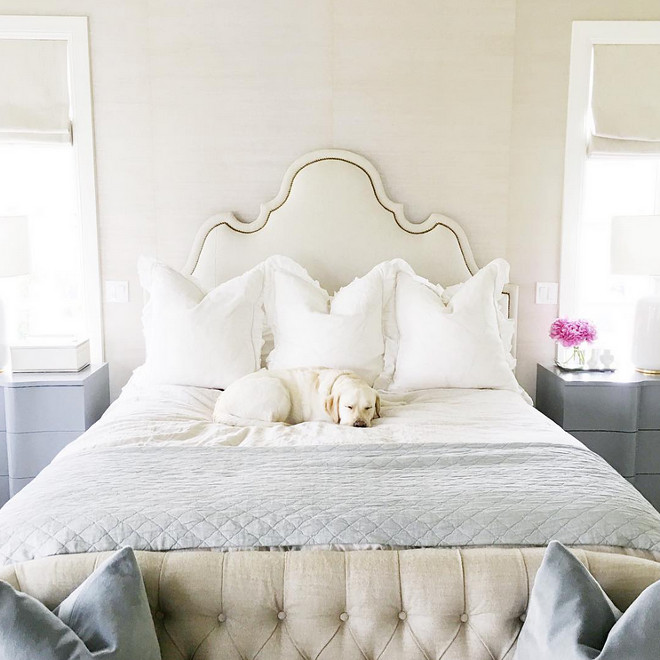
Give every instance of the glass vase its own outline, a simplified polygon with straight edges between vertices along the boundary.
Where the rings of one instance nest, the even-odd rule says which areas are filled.
[[[558,357],[557,364],[560,368],[573,371],[582,370],[586,368],[586,361],[585,348],[581,345],[572,347],[571,352],[565,352],[561,360]]]

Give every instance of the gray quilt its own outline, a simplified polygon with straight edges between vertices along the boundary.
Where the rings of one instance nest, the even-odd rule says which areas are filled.
[[[125,545],[148,550],[377,545],[390,547],[498,545],[544,545],[554,538],[568,545],[601,545],[660,551],[660,515],[598,456],[580,447],[516,443],[498,444],[432,444],[315,446],[283,448],[155,447],[102,449],[60,458],[0,511],[0,563],[10,563],[53,554],[113,550]]]

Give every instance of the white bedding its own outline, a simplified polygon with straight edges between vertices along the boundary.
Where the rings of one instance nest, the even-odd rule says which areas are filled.
[[[138,373],[99,423],[64,450],[39,476],[0,510],[0,564],[55,554],[113,550],[128,544],[141,550],[208,549],[348,549],[493,545],[514,546],[545,545],[554,538],[568,545],[612,548],[635,553],[660,552],[660,516],[625,479],[598,457],[527,404],[518,394],[505,390],[433,390],[383,397],[382,416],[372,428],[355,428],[325,423],[240,428],[214,423],[211,418],[218,391],[188,387],[148,385]]]
[[[219,391],[193,387],[158,385],[149,382],[138,370],[121,394],[98,423],[64,450],[59,457],[100,447],[149,445],[228,446],[292,446],[296,445],[411,442],[484,443],[518,442],[580,446],[579,442],[525,402],[519,394],[505,390],[426,390],[403,394],[382,393],[382,418],[375,420],[372,428],[353,428],[318,422],[288,426],[280,424],[268,426],[234,427],[212,422],[212,413]]]

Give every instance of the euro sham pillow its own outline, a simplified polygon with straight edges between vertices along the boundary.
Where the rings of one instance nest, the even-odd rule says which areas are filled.
[[[141,574],[133,550],[124,548],[113,555],[100,566],[52,612],[35,598],[15,590],[7,582],[0,582],[0,658],[15,660],[137,660],[160,660],[161,655]]]
[[[508,365],[514,371],[517,363],[513,353],[513,349],[516,326],[514,319],[508,317],[504,310],[509,304],[508,297],[502,292],[494,292],[495,297],[498,326],[500,337],[505,350],[505,354]],[[450,302],[452,297],[460,290],[463,285],[463,283],[447,287],[443,293],[443,299],[446,303]]]
[[[145,375],[155,381],[167,384],[223,389],[239,378],[259,369],[263,327],[263,269],[261,265],[206,292],[192,279],[155,260],[141,258],[139,264],[140,282],[150,296],[142,314],[146,346]]]
[[[504,260],[496,259],[447,296],[444,288],[414,274],[408,269],[400,269],[396,276],[394,296],[394,313],[396,324],[396,356],[393,376],[388,388],[393,391],[441,388],[507,389],[519,392],[519,386],[511,369],[510,356],[504,345],[500,331],[498,301],[503,286],[508,280],[508,265]]]
[[[657,660],[660,656],[660,582],[656,582],[645,589],[624,613],[615,606],[594,578],[572,553],[558,542],[554,541],[549,544],[532,589],[526,619],[518,639],[515,660]]]
[[[352,370],[372,384],[383,369],[384,341],[382,324],[383,314],[383,278],[380,265],[361,278],[357,278],[332,296],[315,281],[302,266],[285,257],[273,257],[266,262],[266,281],[264,299],[267,325],[273,335],[273,348],[266,360],[269,369],[283,369],[309,367],[321,367]]]

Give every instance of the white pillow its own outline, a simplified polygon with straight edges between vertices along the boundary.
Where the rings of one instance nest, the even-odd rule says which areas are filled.
[[[402,269],[397,275],[395,294],[395,313],[398,337],[394,376],[389,389],[395,391],[437,388],[485,388],[518,390],[519,386],[511,370],[499,330],[497,300],[508,277],[508,264],[499,258],[483,268],[453,293],[448,303],[443,300],[444,288]]]
[[[517,362],[513,355],[513,346],[516,328],[514,319],[509,318],[503,309],[508,306],[508,300],[505,293],[495,291],[498,326],[501,340],[505,349],[507,362],[512,370],[515,370]],[[454,294],[460,290],[464,283],[450,286],[445,289],[442,297],[445,304],[449,303]]]
[[[263,322],[263,267],[258,266],[244,274],[221,284],[205,294],[193,279],[185,276],[162,263],[142,257],[138,265],[140,281],[150,296],[142,314],[146,346],[145,370],[151,379],[162,383],[213,388],[224,388],[237,379],[259,369]]]
[[[383,368],[384,341],[382,328],[383,280],[379,266],[344,287],[332,297],[300,265],[285,257],[273,257],[266,262],[266,281],[264,297],[267,324],[272,331],[274,347],[266,359],[269,369],[283,369],[303,367],[323,367],[353,370],[372,384]]]

